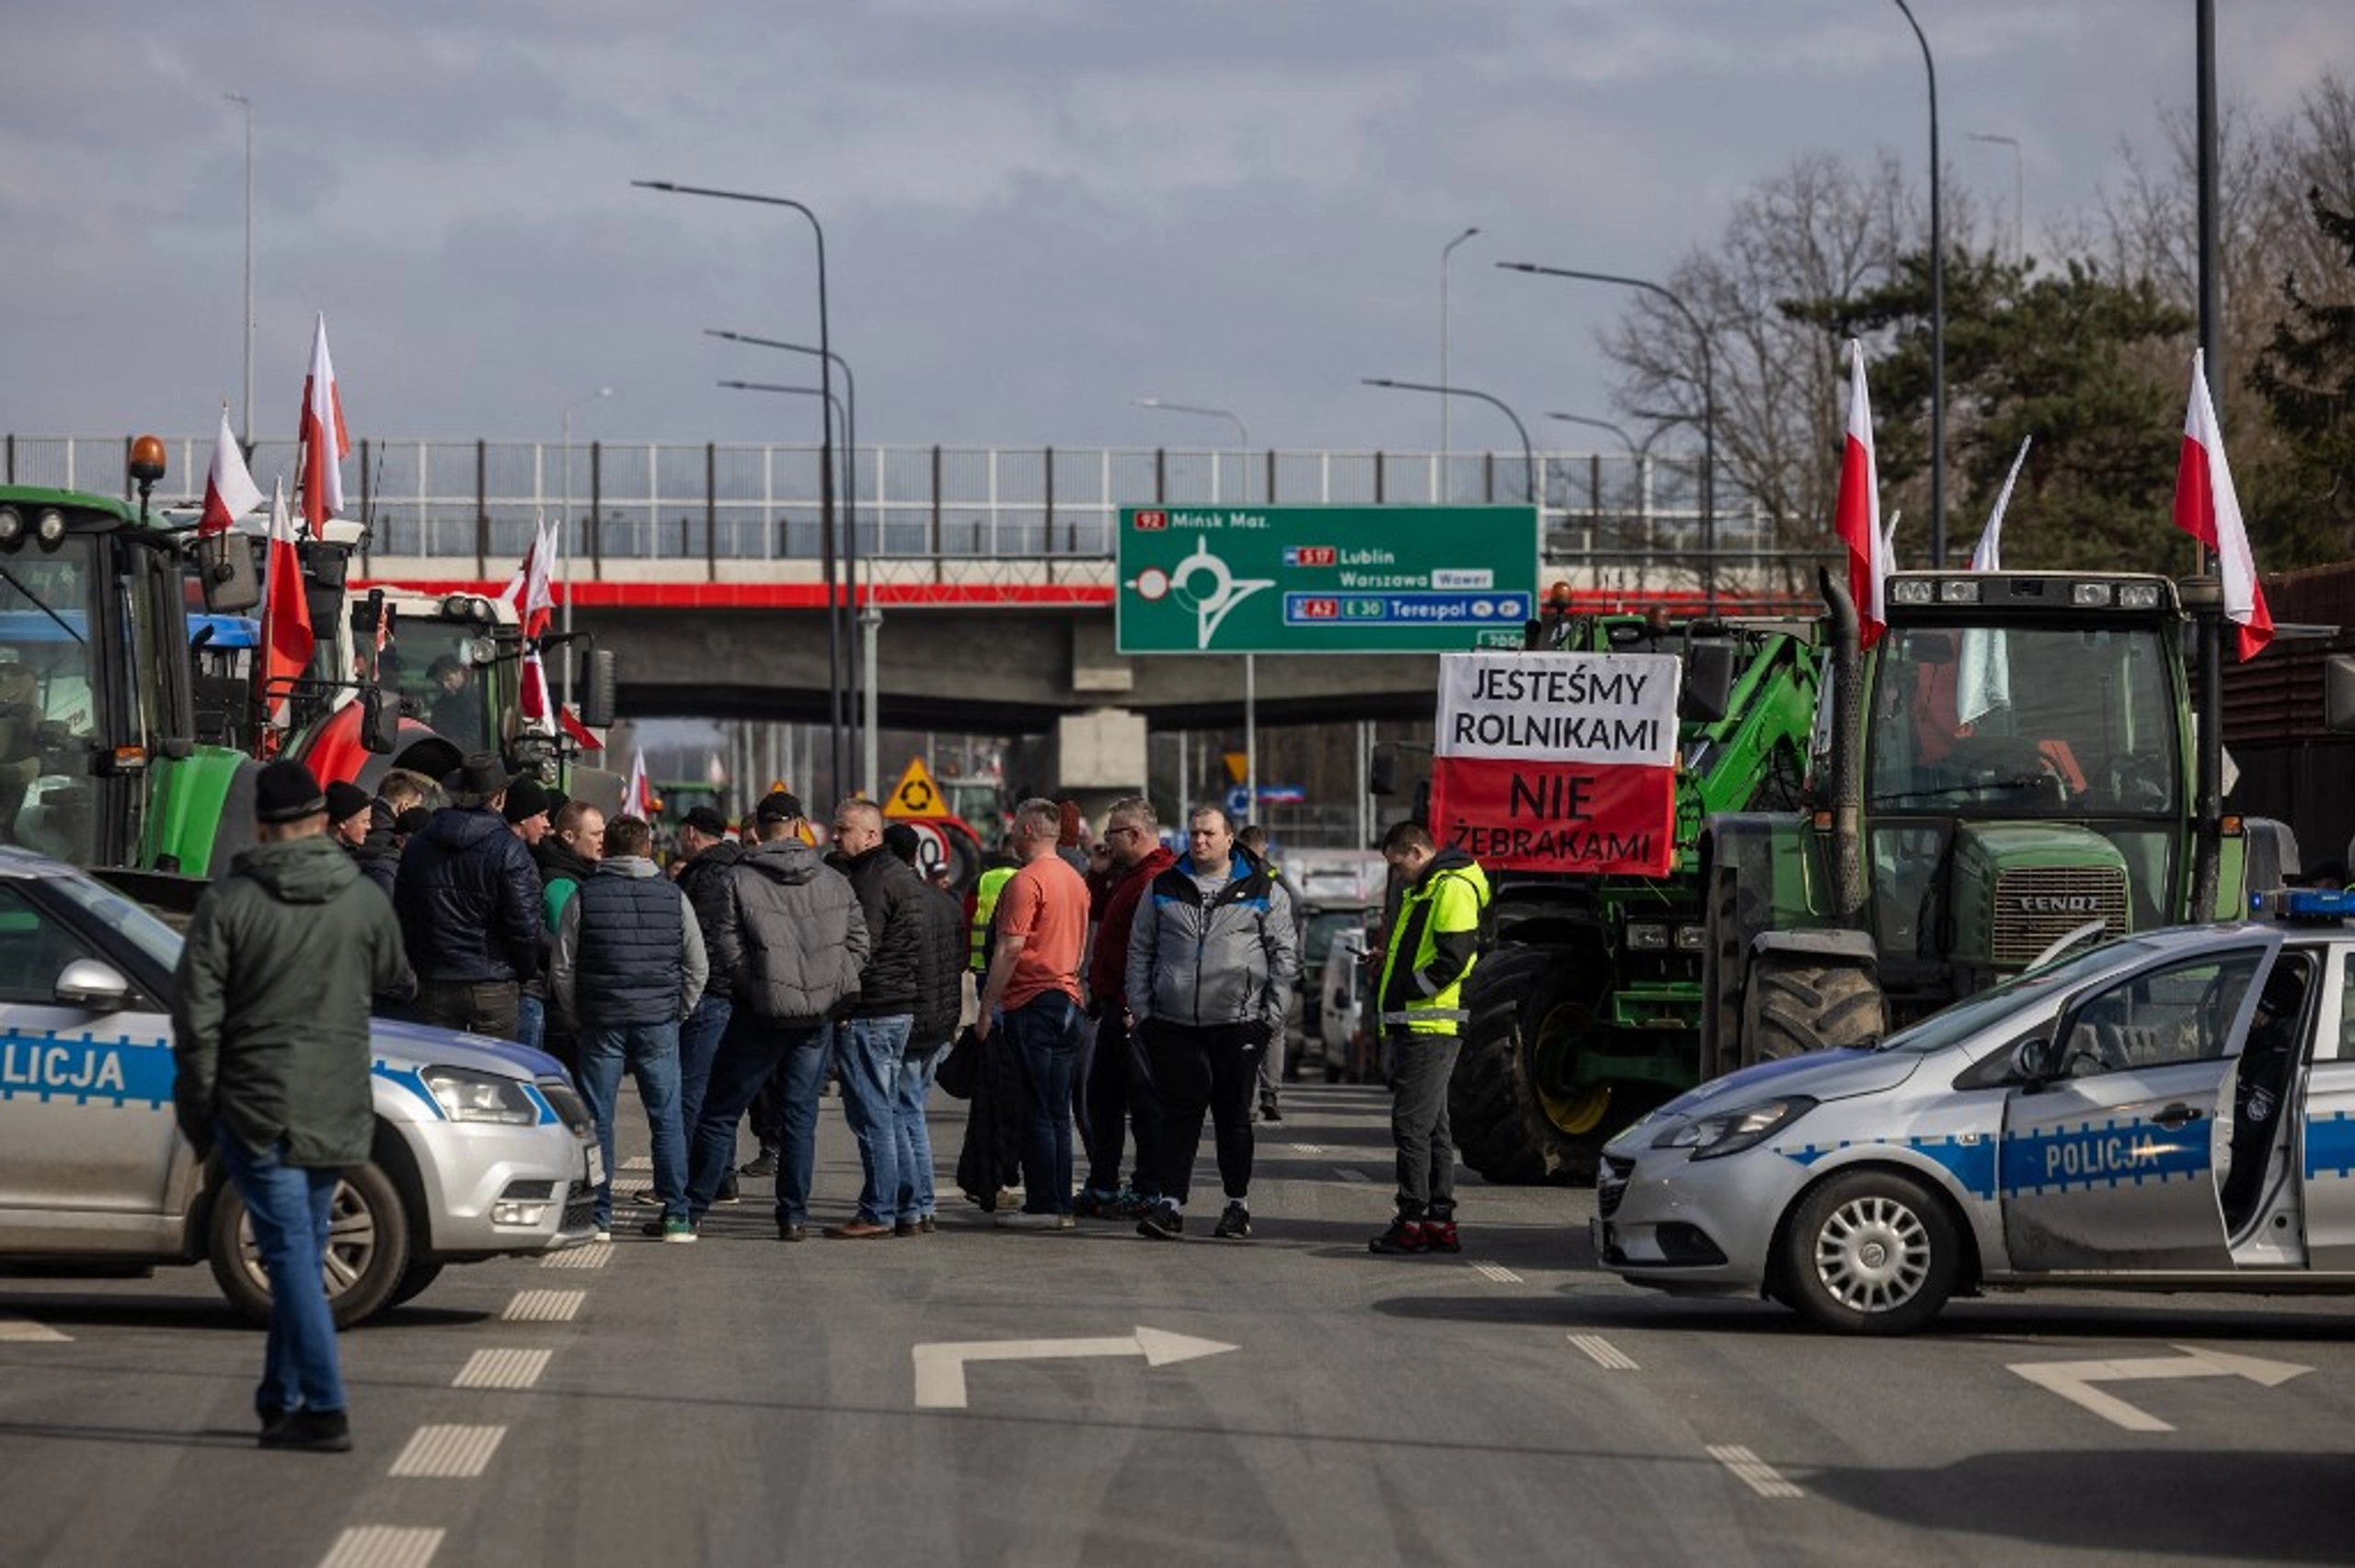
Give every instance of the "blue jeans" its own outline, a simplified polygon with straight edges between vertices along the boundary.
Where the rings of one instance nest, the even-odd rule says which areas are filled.
[[[782,1102],[783,1136],[776,1181],[776,1218],[781,1224],[806,1225],[813,1173],[818,1104],[828,1065],[833,1028],[830,1024],[784,1025],[742,1009],[734,1012],[713,1064],[711,1078],[693,1136],[686,1204],[691,1217],[699,1218],[709,1208],[724,1177],[733,1169],[735,1127],[771,1072],[777,1072]]]
[[[520,1043],[535,1049],[545,1049],[546,1013],[546,1000],[524,990],[519,994],[515,1039]]]
[[[626,1065],[637,1082],[651,1129],[655,1190],[662,1204],[665,1219],[686,1217],[684,1142],[680,1117],[680,1024],[672,1023],[583,1027],[579,1036],[580,1088],[595,1121],[608,1179],[599,1188],[595,1218],[599,1230],[610,1230],[612,1219],[612,1173],[615,1167],[613,1129],[619,1084]]]
[[[1004,1015],[1003,1026],[1021,1067],[1028,1097],[1024,1143],[1025,1212],[1067,1214],[1073,1211],[1072,1084],[1081,1016],[1077,1001],[1061,990],[1050,990]]]
[[[936,1046],[920,1055],[903,1056],[897,1073],[892,1109],[899,1147],[899,1179],[897,1211],[902,1219],[929,1217],[936,1212],[934,1164],[925,1110],[926,1096],[934,1082],[943,1048]]]
[[[258,1156],[224,1125],[216,1126],[216,1146],[246,1208],[270,1287],[271,1310],[263,1377],[254,1398],[258,1416],[298,1409],[329,1412],[346,1409],[333,1322],[323,1272],[334,1194],[340,1181],[339,1170],[296,1167],[283,1162],[284,1144]]]
[[[901,1215],[896,1206],[902,1184],[899,1163],[901,1139],[895,1114],[899,1071],[913,1022],[912,1013],[875,1017],[856,1017],[836,1026],[837,1058],[845,1117],[858,1147],[864,1174],[857,1217],[874,1223],[891,1226]]]
[[[681,1097],[681,1125],[690,1139],[698,1121],[711,1076],[711,1070],[732,1013],[732,1001],[729,996],[706,994],[696,1004],[680,1028]]]

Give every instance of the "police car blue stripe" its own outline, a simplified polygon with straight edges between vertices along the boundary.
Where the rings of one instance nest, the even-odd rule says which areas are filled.
[[[2309,1180],[2321,1176],[2348,1177],[2355,1174],[2355,1121],[2343,1110],[2324,1117],[2308,1119],[2304,1134],[2304,1175]]]
[[[55,1100],[162,1108],[171,1102],[177,1063],[167,1041],[161,1038],[98,1037],[86,1031],[70,1036],[54,1032],[10,1031],[0,1033],[0,1099],[36,1098],[45,1103]]]

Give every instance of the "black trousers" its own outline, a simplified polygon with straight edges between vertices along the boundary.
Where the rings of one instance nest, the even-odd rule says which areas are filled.
[[[1213,1123],[1218,1166],[1227,1199],[1244,1198],[1248,1193],[1255,1148],[1251,1119],[1260,1045],[1253,1026],[1243,1024],[1192,1027],[1155,1021],[1144,1025],[1147,1055],[1163,1109],[1158,1162],[1162,1196],[1182,1205],[1187,1201],[1206,1111]]]
[[[1120,1168],[1127,1150],[1126,1136],[1132,1121],[1136,1150],[1132,1190],[1145,1197],[1160,1196],[1162,1174],[1156,1153],[1165,1114],[1144,1045],[1131,1036],[1124,1013],[1115,1005],[1099,1019],[1086,1088],[1086,1119],[1091,1164],[1086,1185],[1101,1192],[1113,1192],[1120,1189]]]
[[[420,1023],[504,1039],[513,1039],[518,1025],[520,989],[517,981],[446,981],[420,979],[415,1007]]]
[[[1400,1219],[1445,1221],[1453,1217],[1455,1153],[1449,1119],[1448,1086],[1462,1046],[1459,1037],[1392,1029],[1389,1036],[1393,1059],[1392,1137],[1396,1150],[1397,1215]]]

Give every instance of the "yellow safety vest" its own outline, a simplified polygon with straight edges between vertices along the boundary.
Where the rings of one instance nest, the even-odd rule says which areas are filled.
[[[1418,884],[1410,884],[1402,896],[1376,995],[1383,1026],[1418,1034],[1454,1036],[1468,1016],[1462,1005],[1462,988],[1478,961],[1476,954],[1451,983],[1427,997],[1414,987],[1402,1010],[1389,1010],[1393,973],[1400,962],[1401,948],[1411,936],[1413,945],[1407,974],[1419,974],[1436,960],[1438,936],[1476,931],[1490,891],[1479,865],[1451,866]]]
[[[975,885],[975,905],[970,937],[970,965],[975,973],[984,973],[988,967],[991,927],[996,904],[1005,886],[1017,873],[1018,867],[997,867],[982,872]]]

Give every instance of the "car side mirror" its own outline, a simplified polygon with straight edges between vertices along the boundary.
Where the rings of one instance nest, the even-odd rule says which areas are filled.
[[[54,988],[54,997],[59,1004],[107,1011],[120,1010],[128,1001],[132,988],[128,978],[111,965],[98,959],[81,958],[69,962],[58,976]]]

